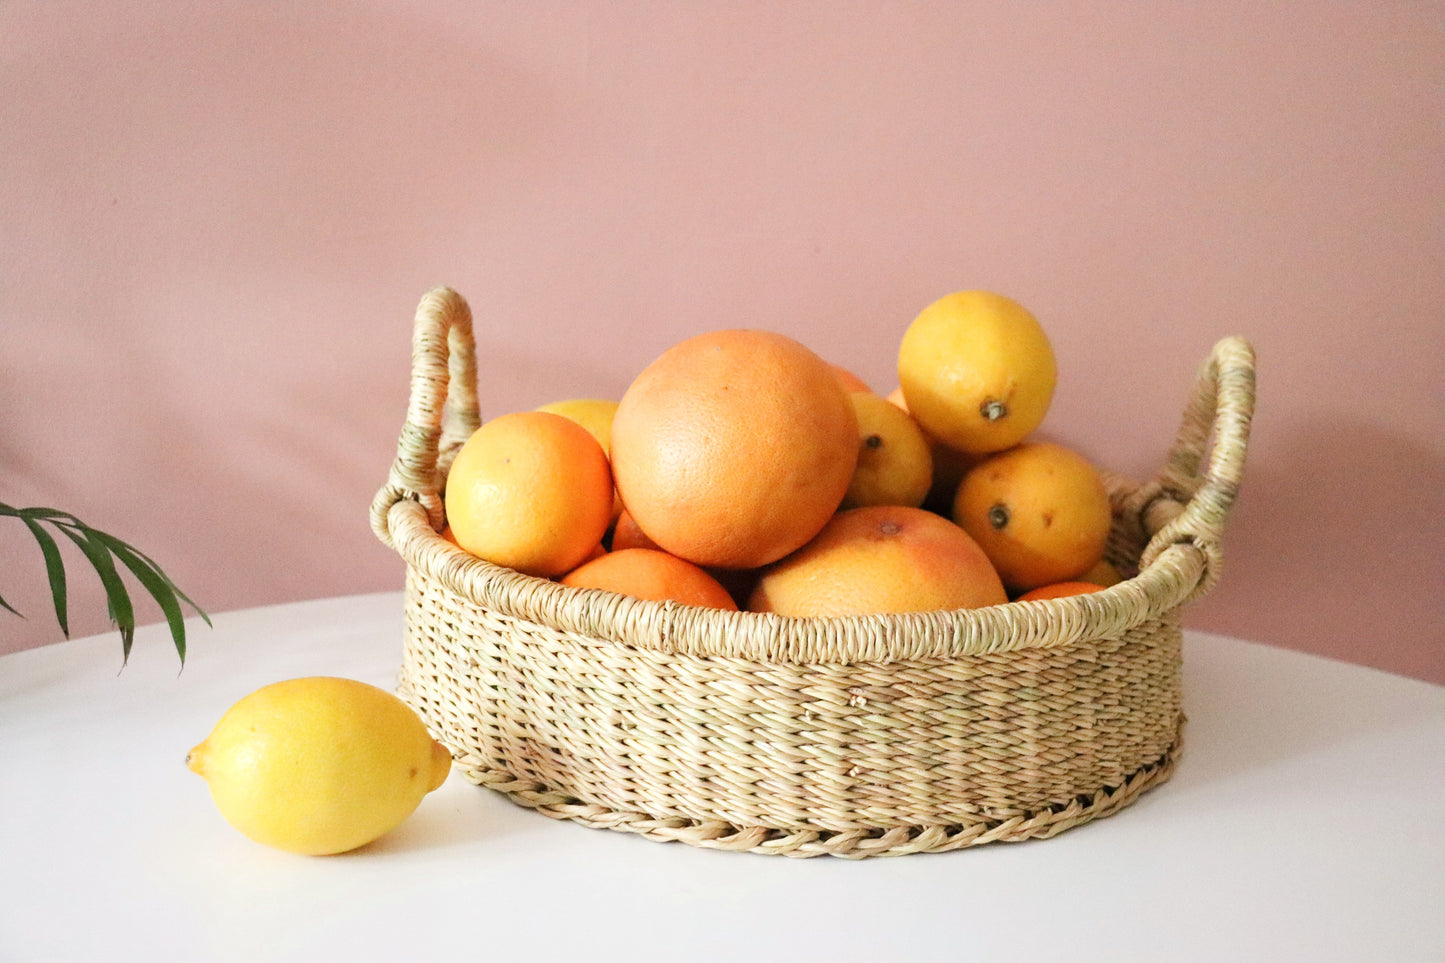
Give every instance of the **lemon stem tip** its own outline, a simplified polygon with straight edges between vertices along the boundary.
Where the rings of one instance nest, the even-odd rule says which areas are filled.
[[[1004,402],[991,398],[985,400],[980,406],[980,412],[984,419],[990,422],[997,421],[1007,416],[1008,412],[1007,406]]]

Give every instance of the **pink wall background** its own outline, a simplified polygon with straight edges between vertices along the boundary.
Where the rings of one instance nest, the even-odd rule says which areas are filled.
[[[1259,350],[1260,400],[1245,487],[1228,535],[1225,581],[1186,618],[1194,626],[1445,682],[1445,380],[1444,29],[1438,4],[846,2],[741,3],[9,2],[0,15],[0,502],[61,506],[143,548],[209,611],[401,586],[402,562],[371,536],[366,509],[391,460],[407,397],[411,313],[426,288],[449,283],[468,297],[478,317],[484,411],[492,415],[574,395],[615,396],[667,344],[709,328],[755,325],[794,335],[889,391],[898,336],[922,305],[955,288],[990,287],[1030,305],[1053,336],[1063,376],[1046,429],[1117,471],[1152,473],[1169,444],[1196,366],[1221,335],[1244,334]],[[0,593],[30,617],[0,616],[0,651],[58,641],[38,552],[18,524],[0,525]],[[77,557],[71,566],[74,635],[106,631],[103,597]],[[192,638],[192,658],[205,658],[204,628]],[[134,658],[173,659],[156,645]]]

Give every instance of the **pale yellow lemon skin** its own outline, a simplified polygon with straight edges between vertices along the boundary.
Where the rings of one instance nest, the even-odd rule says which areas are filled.
[[[859,453],[853,476],[840,508],[845,509],[875,505],[921,506],[933,483],[933,460],[928,439],[909,414],[885,398],[874,393],[855,391],[849,394],[859,425]]]
[[[1042,422],[1051,403],[1057,379],[1057,366],[1051,343],[1036,318],[1017,301],[988,291],[962,291],[946,295],[926,307],[909,326],[900,342],[898,365],[900,385],[908,410],[928,434],[944,444],[970,455],[982,455],[1007,449],[1020,442]]]
[[[416,713],[392,693],[359,681],[327,677],[309,677],[273,683],[246,696],[225,713],[206,740],[189,752],[186,765],[206,780],[216,806],[231,825],[254,841],[288,852],[309,855],[329,855],[353,850],[397,828],[417,807],[425,795],[444,784],[453,762],[447,748],[432,738]]]
[[[588,398],[573,398],[545,404],[534,410],[557,414],[570,419],[584,428],[596,439],[604,452],[610,451],[610,441],[612,420],[618,406],[618,402],[606,399]]]

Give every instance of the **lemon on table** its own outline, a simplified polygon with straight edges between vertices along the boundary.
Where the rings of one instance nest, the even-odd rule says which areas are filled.
[[[445,783],[452,762],[449,750],[432,738],[415,712],[393,694],[365,683],[342,678],[310,677],[272,683],[245,697],[227,711],[208,737],[187,755],[187,765],[206,780],[218,809],[229,823],[251,839],[286,851],[312,855],[334,854],[354,849],[394,829],[413,812],[425,795]]]
[[[1049,339],[1035,317],[1016,301],[988,291],[961,291],[945,296],[926,307],[911,323],[899,344],[898,371],[902,394],[908,410],[928,434],[949,447],[973,456],[1005,450],[1021,441],[1041,423],[1051,402],[1057,379],[1056,360]]]

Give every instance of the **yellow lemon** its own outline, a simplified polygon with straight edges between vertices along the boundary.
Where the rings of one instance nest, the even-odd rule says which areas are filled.
[[[588,431],[598,442],[604,452],[609,452],[612,420],[618,407],[618,402],[604,399],[588,398],[577,398],[553,402],[540,406],[536,410],[560,415],[573,421]]]
[[[849,487],[840,507],[844,509],[874,505],[897,505],[919,507],[932,486],[933,464],[928,440],[909,414],[883,397],[871,392],[854,391],[849,394],[859,423],[859,455]]]
[[[1021,592],[1057,582],[1078,581],[1103,558],[1112,522],[1111,504],[1105,485],[1092,464],[1079,453],[1056,443],[1036,442],[1023,444],[983,460],[963,477],[955,499],[952,519],[975,539],[993,563],[1008,588]]]
[[[452,761],[447,749],[431,737],[415,712],[397,697],[380,688],[349,679],[312,677],[273,683],[245,697],[226,712],[209,736],[187,755],[187,765],[206,780],[215,803],[227,822],[255,841],[297,854],[322,855],[344,852],[373,841],[401,824],[415,809],[425,795],[445,783]]]
[[[901,389],[909,411],[931,437],[966,454],[979,455],[1002,451],[1020,442],[1041,423],[1051,402],[1057,379],[1056,361],[1050,341],[1034,316],[1014,300],[987,291],[964,291],[947,295],[925,308],[909,326],[899,344],[898,370]]]

